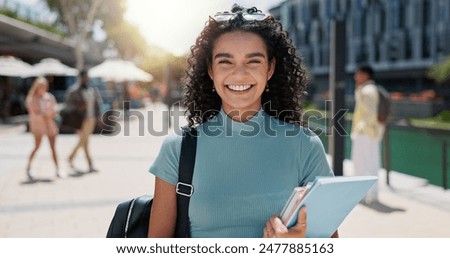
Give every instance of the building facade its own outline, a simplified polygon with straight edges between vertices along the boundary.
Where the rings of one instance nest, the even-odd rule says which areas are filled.
[[[331,24],[332,19],[344,19],[346,24],[346,71],[348,76],[346,93],[353,94],[352,76],[355,68],[361,64],[370,64],[376,72],[376,79],[391,91],[410,92],[416,92],[435,87],[434,83],[426,76],[427,69],[432,65],[439,63],[450,56],[450,0],[287,0],[269,11],[276,17],[281,20],[297,47],[305,63],[309,67],[314,78],[314,88],[316,93],[326,91],[328,87],[329,59]]]

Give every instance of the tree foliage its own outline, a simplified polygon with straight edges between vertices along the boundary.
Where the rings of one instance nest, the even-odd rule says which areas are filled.
[[[57,22],[65,28],[68,36],[78,40],[81,46],[83,41],[92,39],[92,24],[97,20],[101,20],[103,25],[103,30],[107,33],[107,42],[113,42],[114,47],[117,49],[119,57],[128,60],[132,60],[145,70],[153,75],[156,81],[165,82],[166,80],[179,82],[184,75],[186,64],[186,57],[177,57],[166,51],[158,47],[149,45],[136,26],[125,19],[126,7],[125,0],[46,0],[49,8],[58,14]],[[77,66],[83,67],[77,61]],[[92,13],[91,19],[87,14]],[[95,11],[91,9],[97,5]],[[77,59],[82,57],[78,56]]]
[[[49,9],[57,13],[58,15],[57,22],[67,28],[68,35],[75,35],[86,26],[93,25],[91,24],[87,24],[86,17],[89,12],[97,0],[85,0],[81,1],[77,0],[46,0]],[[126,10],[123,0],[102,0],[96,10],[94,20],[99,19],[109,26],[116,26],[122,22],[124,14]]]
[[[76,61],[76,68],[81,69],[84,65],[84,61],[83,46],[85,45],[86,41],[91,35],[93,24],[98,15],[100,7],[105,5],[104,0],[87,0],[83,1],[69,0],[47,0],[48,7],[52,10],[59,14],[58,17],[58,22],[64,25],[67,31],[67,33],[71,38],[75,40],[76,44],[74,52]]]
[[[148,55],[148,44],[141,34],[136,26],[125,20],[120,23],[119,25],[113,26],[106,25],[105,28],[109,39],[112,40],[119,53],[120,57],[124,59],[134,59],[140,57],[144,57]]]
[[[450,57],[449,57],[441,63],[433,66],[428,70],[428,76],[435,80],[436,82],[440,83],[444,83],[448,81],[450,81]]]

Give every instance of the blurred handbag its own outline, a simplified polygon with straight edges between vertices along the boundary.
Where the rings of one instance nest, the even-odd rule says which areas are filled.
[[[192,180],[195,161],[197,138],[197,130],[194,128],[188,129],[183,127],[183,133],[179,165],[179,175],[178,182],[176,186],[177,200],[177,215],[175,237],[182,238],[190,237],[190,225],[188,215],[189,202],[194,190],[192,184]],[[106,238],[146,238],[148,235],[150,214],[153,200],[151,195],[143,195],[121,203],[117,207],[109,227]]]

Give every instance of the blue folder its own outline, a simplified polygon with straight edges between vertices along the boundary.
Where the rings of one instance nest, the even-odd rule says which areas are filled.
[[[306,237],[314,238],[329,237],[334,233],[345,218],[356,205],[367,193],[370,188],[377,180],[377,176],[337,176],[335,177],[317,177],[298,207],[293,218],[287,224],[288,228],[296,224],[298,217],[298,212],[302,206],[306,206],[307,210],[307,230]]]

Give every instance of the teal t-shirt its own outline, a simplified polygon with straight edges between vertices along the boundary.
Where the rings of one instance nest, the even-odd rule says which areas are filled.
[[[333,172],[329,166],[323,146],[318,136],[306,128],[296,125],[283,122],[270,116],[262,110],[257,113],[246,123],[235,122],[222,111],[206,122],[198,126],[197,150],[193,180],[194,193],[190,199],[189,214],[192,237],[262,237],[265,225],[270,217],[280,213],[292,191],[294,187],[305,185],[317,176],[333,176]],[[178,166],[182,136],[174,133],[166,137],[159,153],[149,171],[157,177],[173,185],[178,182]]]

